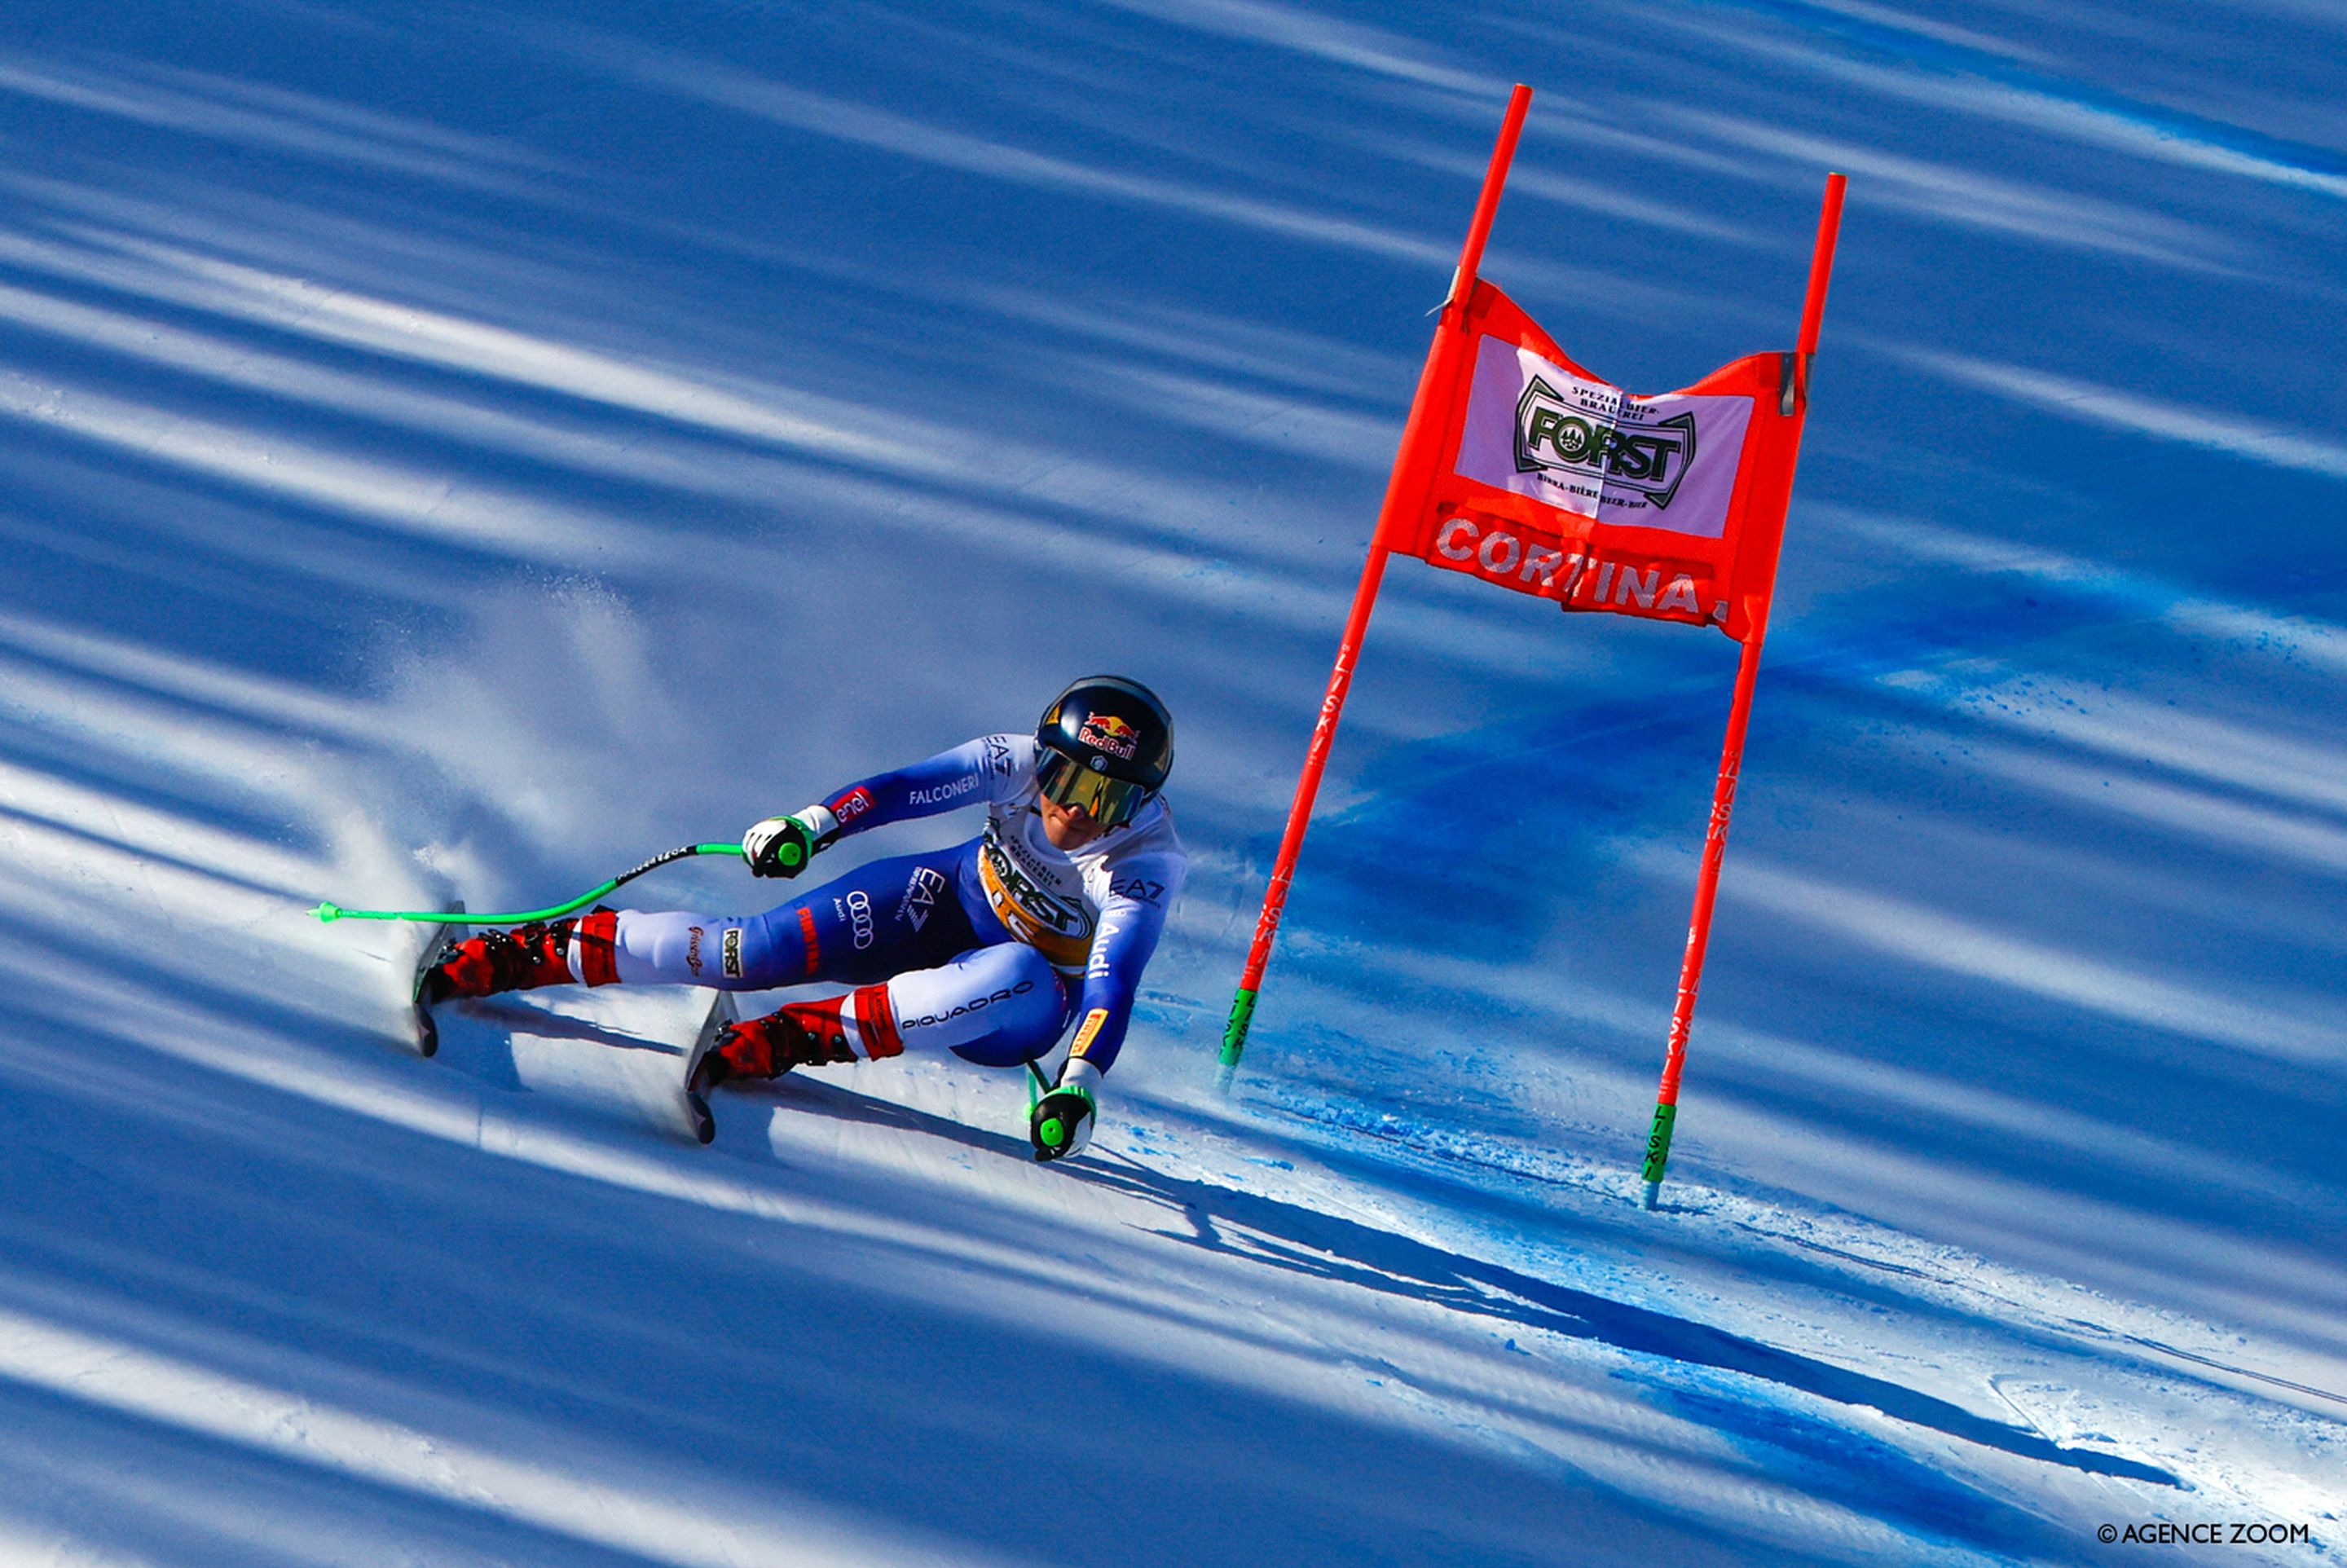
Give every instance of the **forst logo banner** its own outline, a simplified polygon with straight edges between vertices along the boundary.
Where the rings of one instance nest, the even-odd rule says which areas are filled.
[[[1479,344],[1456,467],[1458,475],[1606,525],[1647,528],[1706,538],[1720,538],[1725,532],[1753,404],[1747,396],[1676,394],[1639,396],[1574,374],[1527,349],[1487,334]]]
[[[1522,474],[1550,468],[1583,476],[1595,483],[1611,478],[1645,496],[1658,508],[1666,508],[1696,455],[1697,433],[1694,415],[1682,413],[1645,426],[1616,425],[1599,413],[1581,411],[1537,374],[1519,400],[1516,425],[1516,468]],[[1594,487],[1583,493],[1597,499],[1601,493]]]

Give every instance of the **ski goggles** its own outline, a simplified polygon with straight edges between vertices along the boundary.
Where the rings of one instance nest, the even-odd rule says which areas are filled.
[[[1103,828],[1118,826],[1129,821],[1154,793],[1148,786],[1087,768],[1065,752],[1044,747],[1036,764],[1036,778],[1042,796],[1065,808],[1081,811]]]

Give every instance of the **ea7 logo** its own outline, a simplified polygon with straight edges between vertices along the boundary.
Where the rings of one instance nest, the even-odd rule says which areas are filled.
[[[946,880],[941,873],[926,866],[914,867],[897,913],[897,918],[909,923],[916,931],[922,929],[934,907],[938,896],[945,887]]]
[[[1515,436],[1515,465],[1520,474],[1556,468],[1614,482],[1645,496],[1657,507],[1667,507],[1696,454],[1696,428],[1692,413],[1648,423],[1610,422],[1590,410],[1575,406],[1542,378],[1535,375],[1518,403]]]

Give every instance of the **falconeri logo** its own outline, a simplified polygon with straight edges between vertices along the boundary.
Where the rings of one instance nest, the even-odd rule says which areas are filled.
[[[1668,507],[1696,455],[1696,424],[1691,412],[1646,424],[1613,423],[1591,410],[1577,407],[1541,377],[1534,376],[1518,402],[1515,426],[1515,466],[1520,473],[1556,470],[1590,477],[1635,491],[1660,509]]]

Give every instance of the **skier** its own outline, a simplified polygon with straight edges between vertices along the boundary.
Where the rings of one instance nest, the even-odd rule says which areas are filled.
[[[1075,1154],[1089,1143],[1101,1081],[1124,1040],[1140,978],[1186,872],[1186,856],[1160,792],[1173,764],[1171,715],[1143,685],[1115,676],[1092,676],[1071,683],[1045,711],[1035,733],[988,734],[911,766],[866,779],[796,813],[763,819],[743,833],[743,852],[754,876],[796,877],[815,855],[850,834],[982,802],[989,812],[983,834],[949,849],[876,861],[762,915],[743,918],[684,912],[610,911],[488,933],[448,947],[425,979],[425,1002],[567,983],[684,984],[746,991],[825,981],[854,989],[729,1025],[695,1069],[691,1089],[939,1046],[982,1065],[1021,1067],[1049,1053],[1075,1016],[1082,1017],[1064,1065],[1030,1115],[1030,1138],[1039,1161]]]

